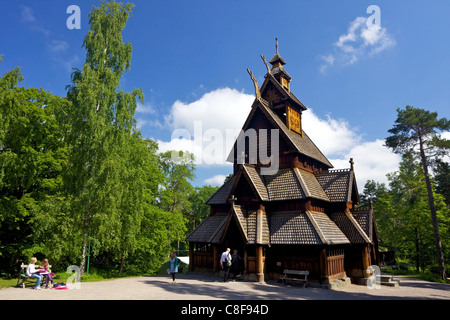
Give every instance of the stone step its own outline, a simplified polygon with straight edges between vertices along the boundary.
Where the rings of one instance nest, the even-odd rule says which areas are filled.
[[[390,286],[393,287],[397,287],[400,285],[400,281],[396,280],[394,280],[392,275],[378,275],[375,277],[379,278],[380,282],[378,282],[382,285]]]

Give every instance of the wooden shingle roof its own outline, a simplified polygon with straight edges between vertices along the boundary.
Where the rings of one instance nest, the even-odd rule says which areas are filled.
[[[204,220],[187,236],[185,240],[190,242],[205,243],[219,243],[224,229],[224,226],[227,220],[228,213],[217,213],[214,215],[208,217]]]
[[[327,172],[315,174],[316,178],[328,197],[332,202],[344,202],[351,201],[352,188],[354,177],[352,169],[342,169],[340,170],[331,170]]]
[[[334,167],[330,162],[325,156],[318,148],[309,137],[304,130],[302,135],[299,134],[291,130],[289,130],[284,121],[269,107],[268,103],[264,99],[254,100],[257,105],[263,112],[276,128],[280,129],[282,135],[294,148],[298,152],[302,154],[312,158],[324,164],[330,168]],[[246,128],[242,129],[246,131]],[[251,113],[249,117],[253,114]]]
[[[215,204],[223,204],[227,203],[233,184],[235,180],[235,176],[234,176],[229,179],[206,201],[206,204],[210,205]]]
[[[302,189],[300,184],[293,170],[289,168],[287,169],[279,169],[277,174],[264,176],[269,198],[271,201],[282,200],[302,199],[306,198],[306,196]]]
[[[364,231],[365,233],[369,238],[369,239],[373,241],[374,237],[373,231],[374,229],[374,218],[373,209],[368,209],[370,210],[355,210],[351,212],[353,217],[358,223]]]
[[[370,243],[371,241],[367,234],[361,226],[355,219],[351,213],[347,212],[337,212],[329,215],[330,217],[342,231],[350,241],[351,243],[356,244]]]
[[[280,130],[280,139],[282,139],[291,146],[293,151],[305,155],[318,161],[325,165],[329,168],[333,168],[333,166],[330,162],[309,137],[305,131],[301,135],[291,130],[289,130],[285,123],[270,107],[267,101],[261,98],[262,99],[255,99],[250,113],[246,120],[242,129],[245,132],[248,128],[251,121],[257,110],[261,110],[265,116],[275,128]],[[227,158],[227,161],[234,162],[235,150],[237,150],[237,140]]]
[[[291,211],[289,212],[275,212],[270,214],[270,240],[271,244],[300,244],[311,245],[334,244],[346,244],[351,242],[347,238],[334,222],[324,213],[310,211],[306,212]]]
[[[323,244],[319,236],[311,222],[305,213],[299,212],[275,212],[270,214],[270,236],[271,244],[285,244],[308,245],[314,245]]]
[[[261,175],[259,169],[251,165],[244,164],[243,169],[247,174],[254,187],[257,191],[262,201],[268,201],[287,200],[312,198],[329,201],[328,197],[317,180],[314,174],[298,168],[293,169],[289,168],[279,169],[277,173],[273,175]]]

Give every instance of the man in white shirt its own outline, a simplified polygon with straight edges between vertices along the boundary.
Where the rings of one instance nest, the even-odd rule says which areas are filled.
[[[225,252],[222,253],[220,261],[221,268],[224,269],[224,282],[227,282],[228,280],[230,270],[231,262],[230,248],[227,248]]]
[[[42,277],[36,269],[35,264],[37,260],[34,256],[30,260],[30,262],[26,270],[26,275],[32,278],[36,278],[37,279],[35,289],[38,290],[40,289],[40,283],[42,279]]]

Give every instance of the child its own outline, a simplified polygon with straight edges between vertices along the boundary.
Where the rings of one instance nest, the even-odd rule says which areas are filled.
[[[46,288],[48,288],[49,282],[50,281],[53,286],[53,282],[52,278],[54,275],[49,268],[50,268],[49,264],[48,259],[43,259],[40,265],[39,266],[39,272],[44,274],[43,275],[45,276],[46,280]]]
[[[34,289],[39,290],[40,290],[40,284],[42,279],[42,275],[40,275],[38,270],[36,270],[36,268],[35,264],[37,260],[35,257],[32,257],[26,271],[26,275],[32,278],[36,278],[37,280]]]
[[[176,255],[174,251],[173,250],[170,254],[169,267],[168,272],[172,275],[173,283],[176,283],[175,276],[178,271],[178,267],[180,260],[180,259],[176,257]]]

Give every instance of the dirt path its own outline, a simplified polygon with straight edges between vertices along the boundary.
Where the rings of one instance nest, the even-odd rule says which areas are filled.
[[[415,279],[402,277],[394,277],[401,280],[401,286],[394,288],[383,286],[379,289],[369,289],[365,286],[357,285],[350,285],[346,287],[334,290],[330,290],[310,287],[305,289],[298,286],[283,286],[275,282],[269,282],[265,284],[260,284],[253,282],[234,282],[224,283],[218,278],[211,275],[190,274],[178,276],[177,283],[173,284],[169,276],[140,277],[98,282],[81,283],[81,289],[61,290],[47,289],[35,290],[28,288],[10,288],[0,290],[0,300],[217,300],[332,300],[395,300],[399,299],[442,300],[450,300],[450,285],[433,283]]]

